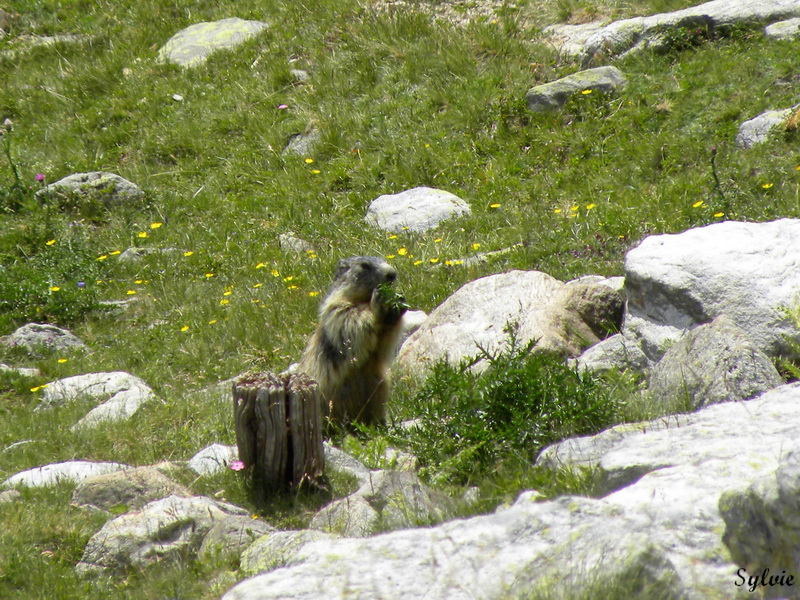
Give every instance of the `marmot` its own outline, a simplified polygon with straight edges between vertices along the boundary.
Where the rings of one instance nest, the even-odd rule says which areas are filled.
[[[310,339],[298,368],[318,382],[324,405],[323,414],[329,416],[332,422],[345,426],[354,422],[373,424],[385,422],[387,401],[390,387],[388,368],[394,356],[401,331],[401,318],[407,309],[404,299],[386,287],[395,281],[398,272],[380,257],[359,256],[341,260],[337,267],[332,287],[321,305],[317,329]]]

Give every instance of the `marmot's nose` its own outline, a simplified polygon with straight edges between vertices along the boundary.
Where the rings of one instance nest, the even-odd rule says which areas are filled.
[[[385,276],[387,282],[391,283],[395,281],[397,277],[397,275],[396,271],[388,271]]]

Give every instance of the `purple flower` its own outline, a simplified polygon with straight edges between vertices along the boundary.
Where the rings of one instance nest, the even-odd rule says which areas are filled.
[[[46,176],[42,173],[37,173],[35,177],[36,181],[40,182],[44,181],[45,177]]]
[[[237,460],[236,461],[232,461],[230,465],[230,469],[237,471],[243,470],[245,467],[244,461]]]
[[[77,284],[78,288],[82,288],[81,289],[85,288],[86,284],[85,281],[78,281]]]
[[[283,110],[288,108],[288,105],[284,104],[282,104],[277,107],[279,110]]]

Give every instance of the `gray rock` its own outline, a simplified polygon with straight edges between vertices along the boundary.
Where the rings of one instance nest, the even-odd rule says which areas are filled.
[[[187,27],[170,38],[158,52],[158,58],[163,61],[179,65],[183,67],[193,67],[204,63],[212,53],[219,50],[233,48],[243,43],[269,27],[267,23],[256,21],[248,21],[233,17],[212,22],[203,22]]]
[[[19,347],[34,355],[45,351],[49,352],[62,351],[82,350],[87,348],[85,344],[73,334],[67,330],[48,324],[29,323],[19,328],[2,340],[7,347]]]
[[[421,310],[408,310],[403,315],[401,319],[401,333],[398,342],[398,350],[407,339],[418,329],[419,329],[428,317],[427,313]]]
[[[74,428],[94,427],[105,422],[113,422],[129,419],[142,405],[155,399],[153,392],[145,382],[137,377],[125,372],[102,372],[74,376],[48,383],[44,390],[41,404],[36,408],[38,410],[86,398],[97,400],[99,404],[77,422]]]
[[[772,134],[778,131],[794,113],[796,110],[800,109],[800,104],[795,107],[781,110],[774,110],[765,112],[760,115],[741,124],[735,139],[736,145],[743,148],[748,149],[767,142]]]
[[[324,457],[326,469],[347,474],[355,477],[360,486],[369,480],[370,470],[362,463],[353,457],[326,441],[323,445],[324,447]]]
[[[290,597],[294,600],[341,600],[357,593],[365,598],[488,600],[537,597],[608,597],[609,582],[632,585],[618,597],[658,597],[687,600],[752,598],[750,591],[734,585],[738,556],[769,559],[770,549],[798,555],[797,530],[798,464],[800,412],[800,383],[780,387],[750,401],[714,405],[666,423],[642,424],[605,442],[594,463],[609,484],[604,498],[567,496],[550,501],[539,501],[525,493],[512,505],[493,514],[452,521],[434,527],[403,530],[364,539],[325,540],[306,544],[286,567],[242,581],[224,595],[223,600],[266,600]],[[763,504],[742,502],[736,513],[722,500],[729,493],[747,494],[752,485],[775,485]],[[725,535],[728,520],[739,527],[740,535]],[[775,590],[779,597],[793,597],[794,590]],[[774,522],[763,522],[761,515],[774,516]],[[763,547],[758,537],[771,543]]]
[[[589,64],[595,57],[614,56],[647,48],[663,48],[681,40],[705,33],[721,33],[740,27],[756,28],[763,25],[791,17],[800,16],[800,7],[797,0],[715,0],[677,11],[627,19],[610,23],[595,23],[579,25],[557,25],[545,28],[544,32],[563,55],[580,59],[583,64]]]
[[[470,214],[472,209],[465,201],[450,192],[426,187],[418,187],[395,194],[379,196],[369,204],[365,220],[368,224],[389,232],[398,232],[405,229],[420,233],[433,229],[443,221]]]
[[[648,365],[648,360],[637,343],[626,339],[622,334],[615,334],[586,349],[579,357],[570,363],[577,368],[579,372],[605,373],[615,369],[622,370],[632,369],[637,371],[644,370]]]
[[[90,172],[70,175],[36,192],[35,196],[41,201],[54,201],[59,204],[71,207],[97,203],[109,208],[128,205],[136,205],[144,199],[145,194],[138,186],[116,174],[105,172]]]
[[[0,492],[0,505],[17,501],[22,499],[22,495],[21,492],[15,489]]]
[[[298,254],[313,252],[313,246],[308,242],[300,238],[293,232],[290,231],[279,235],[279,247],[285,252],[292,252]]]
[[[267,571],[290,564],[302,547],[311,542],[336,539],[338,536],[314,530],[300,530],[298,531],[279,531],[265,535],[254,542],[241,556],[240,567],[243,573],[248,576]]]
[[[140,247],[130,247],[121,253],[118,257],[118,261],[125,263],[138,263],[148,256],[154,255],[171,256],[176,256],[182,253],[180,249],[168,247],[166,248]]]
[[[90,35],[72,34],[58,34],[50,36],[41,36],[30,34],[21,34],[14,39],[5,47],[9,48],[0,53],[0,57],[13,58],[23,53],[35,48],[44,48],[64,44],[81,44],[90,42],[94,40],[95,36]],[[0,40],[5,34],[0,30]]]
[[[783,219],[764,223],[723,222],[674,234],[648,237],[626,255],[625,266],[627,305],[623,334],[640,345],[649,360],[656,361],[663,356],[667,346],[687,331],[724,314],[749,335],[757,347],[771,357],[783,355],[791,356],[791,342],[800,342],[800,333],[784,310],[795,305],[800,284],[800,220]]]
[[[731,319],[723,315],[710,323],[695,328],[670,347],[662,358],[653,368],[650,375],[650,391],[654,397],[667,404],[687,403],[692,410],[722,402],[747,400],[783,384],[783,380],[769,358],[755,347],[748,335],[733,323]]]
[[[352,495],[347,497],[334,501],[321,509],[312,519],[309,525],[310,529],[333,533],[348,537],[366,537],[375,532],[380,521],[380,515],[362,496]]]
[[[785,40],[800,37],[800,17],[774,23],[765,28],[765,35],[771,38]]]
[[[383,529],[392,530],[430,524],[443,519],[449,508],[449,501],[445,496],[434,491],[423,484],[415,473],[411,471],[380,470],[371,472],[369,478],[360,489],[351,496],[364,498],[380,515],[380,522]]]
[[[240,556],[245,551],[257,540],[264,536],[276,531],[274,527],[262,520],[248,516],[231,516],[213,525],[206,535],[199,550],[199,555],[202,559],[218,561]]]
[[[249,519],[247,511],[241,508],[204,497],[188,497],[171,496],[145,505],[141,510],[124,514],[108,522],[90,539],[76,568],[79,573],[94,573],[104,571],[122,571],[129,567],[141,568],[158,561],[178,557],[187,552],[198,551],[208,533],[216,524],[234,518],[238,524],[242,517]]]
[[[78,483],[86,479],[100,475],[132,468],[127,465],[111,462],[67,461],[60,463],[56,463],[22,471],[10,477],[3,482],[2,487],[9,488],[18,486],[35,487],[43,487],[55,485],[66,482],[73,483]]]
[[[187,497],[194,495],[189,489],[177,483],[152,466],[146,466],[107,473],[85,479],[78,484],[73,492],[72,503],[79,506],[86,506],[108,511],[122,506],[126,511],[140,508],[152,501],[172,495]]]
[[[224,445],[216,443],[207,447],[200,451],[191,458],[188,463],[188,467],[200,475],[209,476],[218,474],[228,468],[232,462],[238,460],[238,447],[235,445]]]
[[[299,69],[290,69],[289,73],[297,83],[306,83],[310,81],[310,75],[307,71]]]
[[[41,373],[39,369],[35,368],[13,367],[4,363],[0,363],[0,373],[11,373],[22,377],[31,378],[40,376]]]
[[[444,359],[456,364],[463,359],[478,354],[480,347],[491,353],[502,349],[508,341],[507,324],[517,323],[519,343],[524,344],[531,340],[539,340],[537,347],[540,351],[549,351],[568,356],[576,356],[607,333],[604,329],[618,327],[622,312],[622,298],[620,293],[603,284],[578,284],[568,286],[544,273],[533,271],[513,271],[478,279],[464,285],[434,310],[417,330],[403,343],[398,356],[399,363],[407,369],[418,370],[433,361]]]
[[[322,131],[316,128],[311,128],[303,133],[295,134],[291,136],[282,152],[284,155],[288,154],[292,154],[300,156],[308,157],[314,154],[322,140]]]
[[[569,98],[586,90],[596,91],[602,93],[611,93],[625,87],[627,81],[621,71],[615,67],[607,66],[581,71],[552,82],[534,87],[529,90],[526,96],[528,108],[534,112],[549,112],[562,108]]]

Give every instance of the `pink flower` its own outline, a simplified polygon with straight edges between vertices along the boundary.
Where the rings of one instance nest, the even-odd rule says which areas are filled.
[[[282,104],[277,107],[280,110],[287,109],[288,107],[288,105],[284,104]]]
[[[42,173],[37,173],[35,177],[36,181],[42,182],[45,178],[45,175]]]
[[[245,467],[244,461],[237,460],[236,461],[232,461],[230,465],[230,469],[237,471],[243,470]]]

